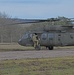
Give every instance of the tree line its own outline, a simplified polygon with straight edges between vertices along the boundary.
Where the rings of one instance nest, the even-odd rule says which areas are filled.
[[[19,25],[15,23],[20,23],[20,20],[17,18],[12,18],[8,16],[8,15],[4,13],[0,13],[0,43],[7,43],[18,42],[18,41],[25,32],[26,31],[27,31],[28,26],[23,24],[19,24]],[[10,24],[10,25],[9,26],[9,24]]]

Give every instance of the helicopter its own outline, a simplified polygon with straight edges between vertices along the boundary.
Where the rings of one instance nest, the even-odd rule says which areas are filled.
[[[53,50],[54,48],[54,46],[74,46],[74,26],[72,25],[52,25],[48,28],[43,30],[35,31],[30,31],[26,32],[18,42],[20,45],[25,46],[33,46],[34,44],[32,40],[33,34],[36,33],[40,39],[39,42],[40,46],[36,48],[36,49],[40,50],[41,48],[39,47],[44,46],[50,50]],[[60,20],[56,18],[52,18],[50,19],[43,20],[37,19],[27,20],[24,22],[22,22],[26,24],[27,23],[33,23],[48,22],[53,22],[58,21]]]

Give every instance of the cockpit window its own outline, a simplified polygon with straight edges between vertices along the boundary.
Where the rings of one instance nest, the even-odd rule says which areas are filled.
[[[30,38],[32,38],[32,34],[30,34]]]
[[[25,35],[21,38],[27,39],[25,38],[28,38],[28,33],[24,34]]]

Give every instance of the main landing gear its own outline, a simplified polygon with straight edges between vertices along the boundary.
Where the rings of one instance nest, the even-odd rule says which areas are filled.
[[[45,47],[48,48],[49,50],[53,50],[53,46],[47,46],[49,47]]]

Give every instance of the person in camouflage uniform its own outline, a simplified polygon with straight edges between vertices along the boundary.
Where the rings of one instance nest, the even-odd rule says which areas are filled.
[[[33,34],[32,39],[34,44],[34,48],[35,48],[39,45],[39,41],[38,36],[35,32],[35,34]]]

